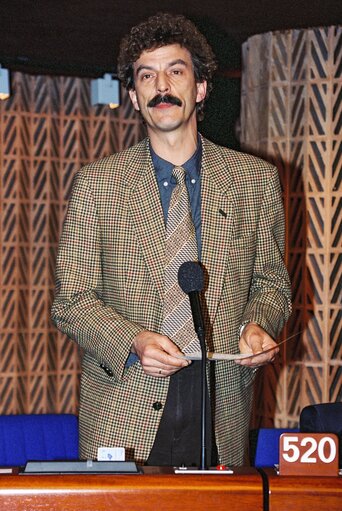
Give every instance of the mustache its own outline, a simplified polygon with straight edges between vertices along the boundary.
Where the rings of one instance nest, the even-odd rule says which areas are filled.
[[[162,94],[158,94],[148,102],[147,106],[150,107],[154,107],[162,103],[175,105],[180,107],[181,105],[182,107],[182,101],[178,98],[170,94],[160,95]]]

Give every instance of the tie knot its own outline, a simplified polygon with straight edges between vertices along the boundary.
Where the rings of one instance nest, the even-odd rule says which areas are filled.
[[[185,178],[186,172],[183,167],[177,166],[175,167],[174,167],[172,175],[176,180],[178,185],[183,185],[185,182]]]

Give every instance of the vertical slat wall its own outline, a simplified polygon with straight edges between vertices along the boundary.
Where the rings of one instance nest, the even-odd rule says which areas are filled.
[[[274,162],[278,167],[283,188],[287,230],[286,260],[292,280],[294,309],[292,317],[283,335],[290,336],[297,332],[302,332],[285,347],[281,349],[281,360],[263,371],[258,380],[254,421],[256,425],[295,426],[302,407],[310,403],[342,401],[342,335],[341,330],[342,232],[341,228],[342,210],[341,172],[342,158],[342,28],[338,26],[312,29],[267,33],[251,37],[243,46],[242,108],[241,113],[242,142],[245,149]]]
[[[11,77],[12,93],[8,100],[0,102],[0,158],[1,180],[0,198],[1,218],[0,228],[1,250],[0,283],[0,414],[59,412],[76,412],[78,406],[79,354],[75,345],[69,341],[52,326],[49,316],[54,287],[54,268],[58,242],[75,171],[84,164],[135,143],[142,138],[141,123],[132,111],[127,95],[123,94],[121,107],[113,112],[108,107],[91,107],[90,102],[90,80],[65,77],[33,76],[14,72]]]

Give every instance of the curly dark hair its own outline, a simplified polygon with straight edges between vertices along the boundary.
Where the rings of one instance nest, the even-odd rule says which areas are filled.
[[[207,80],[207,91],[205,99],[197,104],[197,115],[200,121],[203,117],[203,109],[205,100],[207,99],[212,89],[212,76],[217,66],[215,56],[205,37],[199,31],[193,23],[182,15],[174,15],[167,13],[158,13],[145,21],[132,28],[130,32],[121,42],[118,60],[118,76],[127,90],[134,89],[134,75],[133,66],[136,61],[144,51],[154,49],[171,44],[179,44],[188,50],[191,55],[194,69],[195,78],[197,83]]]

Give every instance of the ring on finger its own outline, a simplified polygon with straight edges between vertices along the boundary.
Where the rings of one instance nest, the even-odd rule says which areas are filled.
[[[159,373],[160,376],[162,374],[162,370],[160,368]]]

